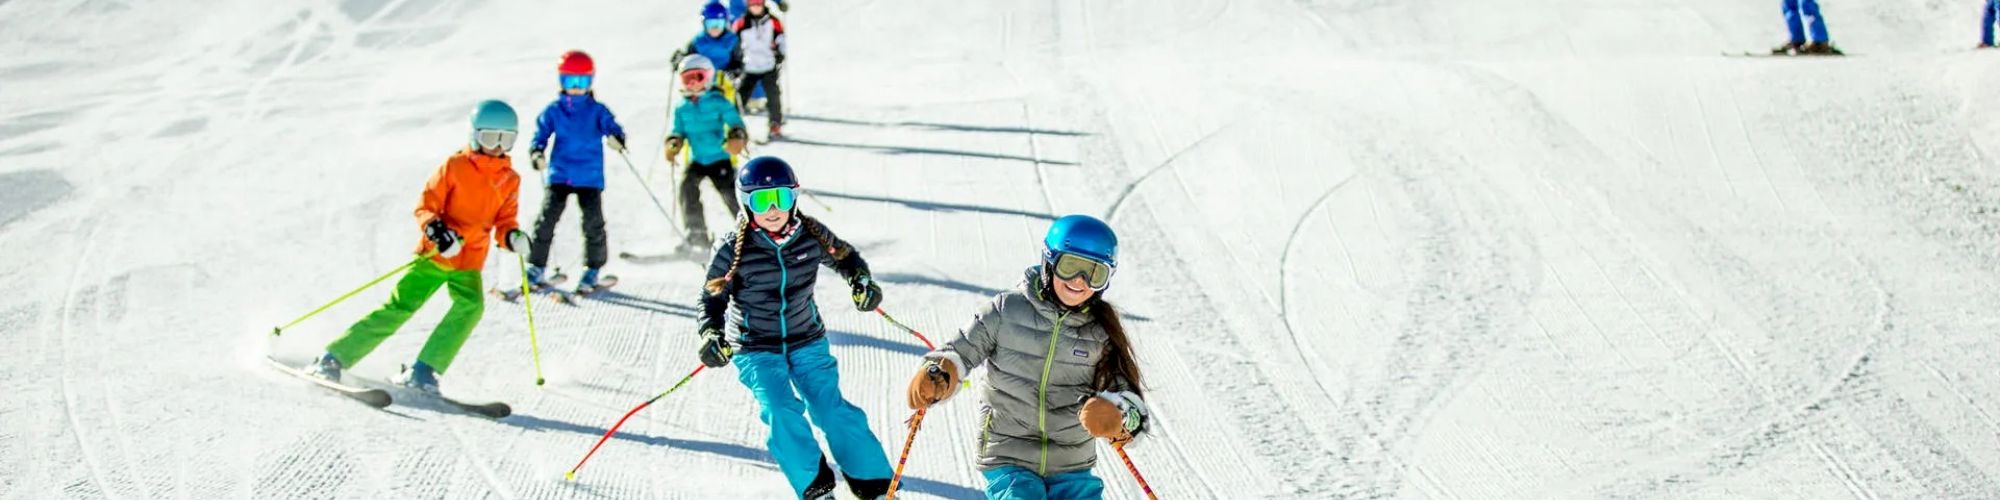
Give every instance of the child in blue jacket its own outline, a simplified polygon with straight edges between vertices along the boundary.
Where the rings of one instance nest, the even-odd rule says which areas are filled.
[[[678,67],[685,56],[697,54],[704,56],[716,67],[716,82],[718,87],[724,87],[724,76],[729,74],[729,81],[734,81],[734,75],[740,72],[742,67],[742,55],[737,34],[730,30],[731,18],[729,10],[717,1],[712,0],[703,9],[703,32],[694,36],[686,46],[681,49],[673,62]]]
[[[682,172],[679,197],[686,239],[675,252],[680,255],[696,255],[709,249],[712,239],[707,230],[700,198],[700,184],[706,179],[726,201],[735,197],[735,169],[732,157],[743,152],[747,138],[743,121],[735,105],[713,87],[715,68],[708,58],[700,54],[690,54],[683,58],[679,72],[684,98],[673,110],[671,129],[666,140],[664,155],[669,164],[679,165],[679,157],[684,145],[691,148],[690,160]],[[725,202],[733,218],[738,214],[737,205]]]
[[[564,55],[558,69],[563,89],[557,100],[548,105],[538,116],[531,149],[532,164],[537,171],[547,169],[546,192],[529,253],[528,282],[541,287],[555,229],[570,196],[575,196],[582,211],[582,225],[586,246],[586,270],[578,284],[577,291],[588,293],[596,288],[600,270],[608,261],[607,240],[601,206],[601,194],[605,186],[603,147],[607,146],[621,154],[625,152],[625,133],[609,109],[595,99],[591,87],[594,76],[594,62],[583,51],[570,51]]]

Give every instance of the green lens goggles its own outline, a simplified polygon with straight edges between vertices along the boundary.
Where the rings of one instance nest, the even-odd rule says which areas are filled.
[[[1054,275],[1060,279],[1073,279],[1079,277],[1084,277],[1091,289],[1101,291],[1108,287],[1109,281],[1115,270],[1113,266],[1082,256],[1066,253],[1058,253],[1054,265]]]
[[[794,208],[796,199],[794,189],[789,187],[778,187],[753,191],[745,195],[745,204],[752,213],[761,213],[775,210],[784,211],[789,211]]]

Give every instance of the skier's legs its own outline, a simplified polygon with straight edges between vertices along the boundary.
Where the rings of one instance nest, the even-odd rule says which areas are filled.
[[[779,84],[780,70],[775,68],[760,81],[761,88],[765,91],[766,107],[770,125],[780,125],[784,124],[783,115],[782,92]]]
[[[422,259],[398,281],[391,295],[384,305],[350,326],[342,335],[331,342],[326,348],[343,366],[352,367],[370,353],[409,319],[445,281],[445,270],[430,259]]]
[[[739,110],[747,109],[749,103],[753,98],[756,89],[761,85],[767,74],[754,73],[745,71],[737,90],[738,101],[737,102]]]
[[[533,240],[531,241],[528,259],[529,264],[546,267],[555,230],[555,224],[558,223],[567,203],[567,199],[572,190],[569,185],[551,184],[545,188],[545,194],[540,214],[536,220]]]
[[[1790,44],[1801,45],[1807,42],[1803,24],[1800,15],[1799,0],[1780,0],[1782,4],[1782,12],[1787,25]]]
[[[476,270],[446,271],[444,277],[445,288],[452,301],[452,305],[426,342],[416,359],[432,368],[438,374],[444,374],[483,315],[484,296],[481,272]]]
[[[697,235],[706,235],[707,231],[699,189],[708,167],[702,164],[690,162],[683,170],[679,188],[679,198],[680,208],[683,213],[682,222],[685,232],[690,239],[697,239]]]
[[[582,214],[582,230],[585,238],[586,250],[586,267],[594,269],[601,268],[608,262],[608,239],[605,229],[605,222],[602,211],[601,202],[602,190],[593,188],[576,188],[576,195]]]
[[[812,421],[825,436],[835,462],[847,476],[858,479],[889,479],[893,474],[883,447],[869,426],[866,413],[844,398],[840,390],[837,362],[830,352],[829,341],[821,339],[790,351],[792,382],[803,399]]]
[[[1820,10],[1817,0],[1798,0],[1800,4],[1799,8],[1800,14],[1808,19],[1811,42],[1818,43],[1830,43],[1830,37],[1823,17]]]
[[[1042,478],[1032,470],[1019,466],[1007,465],[981,472],[987,481],[986,495],[989,500],[1047,500],[1049,491]]]
[[[737,353],[733,360],[739,372],[739,381],[751,390],[753,397],[759,402],[761,420],[770,427],[770,435],[766,442],[767,448],[795,493],[802,493],[817,475],[822,457],[805,414],[805,407],[794,394],[788,364],[781,353],[746,351]]]
[[[1043,479],[1047,489],[1048,498],[1052,500],[1098,500],[1103,498],[1104,485],[1102,480],[1093,475],[1089,470],[1081,470],[1054,475]]]
[[[715,165],[708,176],[713,187],[725,201],[725,205],[728,209],[733,220],[740,214],[740,203],[735,203],[736,191],[735,181],[736,173],[736,168],[732,161],[724,161]]]

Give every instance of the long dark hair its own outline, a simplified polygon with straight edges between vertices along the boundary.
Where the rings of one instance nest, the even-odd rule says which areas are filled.
[[[1144,397],[1141,371],[1135,357],[1134,349],[1123,327],[1118,313],[1113,305],[1099,298],[1089,309],[1095,320],[1104,330],[1109,340],[1105,355],[1100,359],[1095,368],[1092,385],[1095,390],[1105,391],[1118,389],[1120,379],[1128,384],[1127,390]]]

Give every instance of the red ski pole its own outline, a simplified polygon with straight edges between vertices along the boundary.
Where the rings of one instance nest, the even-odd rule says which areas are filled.
[[[1149,500],[1157,500],[1157,497],[1149,485],[1123,448],[1123,443],[1113,444],[1115,449],[1129,471],[1133,476],[1144,492]]]
[[[625,422],[636,413],[683,386],[707,366],[699,364],[695,369],[667,390],[649,399],[625,413],[600,439],[574,467],[565,473],[565,480],[574,480],[576,471],[580,469],[608,439],[610,439]]]
[[[927,408],[919,408],[910,420],[910,430],[907,436],[890,484],[887,499],[894,500],[907,460],[909,453],[922,420],[927,412]],[[935,346],[924,336],[919,332],[908,326],[896,320],[879,307],[874,310],[891,324],[915,336],[931,350],[936,350]],[[933,375],[942,375],[934,369]]]

